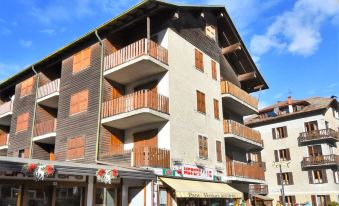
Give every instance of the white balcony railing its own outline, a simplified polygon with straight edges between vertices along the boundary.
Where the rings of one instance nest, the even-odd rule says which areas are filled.
[[[12,112],[13,102],[14,101],[10,101],[8,102],[3,103],[5,104],[0,105],[0,116],[7,113]]]
[[[37,97],[37,99],[40,99],[56,92],[59,92],[60,86],[60,79],[57,79],[43,86],[39,87]]]

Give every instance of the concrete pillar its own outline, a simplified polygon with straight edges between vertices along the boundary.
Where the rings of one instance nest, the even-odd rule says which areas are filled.
[[[94,191],[94,176],[89,176],[88,180],[87,191],[87,196],[86,205],[88,206],[92,206],[94,201],[93,197]]]

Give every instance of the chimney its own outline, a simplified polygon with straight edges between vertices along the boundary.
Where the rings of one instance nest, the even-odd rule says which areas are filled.
[[[287,101],[288,103],[288,107],[289,113],[293,113],[292,99],[292,98],[293,97],[289,96]]]

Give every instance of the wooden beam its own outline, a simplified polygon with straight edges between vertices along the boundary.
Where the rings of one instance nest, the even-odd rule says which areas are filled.
[[[260,85],[256,86],[252,89],[257,90],[264,88],[266,86],[264,85]]]
[[[150,40],[150,31],[151,33],[150,28],[150,18],[148,15],[147,20],[147,39]]]
[[[241,50],[241,45],[238,41],[238,43],[236,43],[222,49],[222,53],[223,55],[231,53],[237,50]]]
[[[243,82],[241,81],[245,81],[256,78],[256,73],[254,72],[248,72],[250,73],[246,73],[244,74],[238,75],[238,81]]]

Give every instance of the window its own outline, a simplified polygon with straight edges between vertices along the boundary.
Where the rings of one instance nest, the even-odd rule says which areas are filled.
[[[212,76],[213,79],[217,80],[217,73],[216,62],[213,60],[211,60],[211,64]]]
[[[334,108],[332,108],[333,114],[333,116],[337,119],[339,119],[339,110],[337,110]]]
[[[274,150],[275,160],[276,162],[283,161],[287,161],[291,160],[290,153],[289,149],[282,149],[280,150]]]
[[[209,25],[205,27],[206,36],[214,40],[216,40],[216,30],[214,26],[210,25]]]
[[[203,72],[204,71],[203,58],[203,53],[197,49],[195,49],[195,65],[196,69],[197,69]]]
[[[24,131],[28,129],[29,119],[29,113],[27,112],[22,114],[21,114],[17,117],[16,130],[17,133],[20,132]]]
[[[84,136],[78,136],[80,137],[75,137],[67,140],[67,159],[70,160],[79,159],[84,157],[85,148],[84,150],[85,144],[85,140]]]
[[[18,152],[18,157],[21,158],[29,158],[29,155],[30,149],[20,149]]]
[[[216,147],[217,157],[217,161],[222,162],[222,146],[221,141],[216,141]]]
[[[296,203],[296,199],[295,196],[285,196],[285,201],[286,205],[291,206]],[[279,197],[281,204],[283,201],[282,200],[282,196]]]
[[[309,121],[311,122],[306,122],[304,123],[305,127],[305,131],[308,132],[318,130],[318,126],[317,121]]]
[[[87,111],[88,103],[88,90],[84,90],[84,91],[79,92],[71,96],[70,109],[70,115],[82,112]]]
[[[309,183],[312,184],[318,184],[327,183],[328,181],[327,182],[327,177],[326,170],[314,170],[312,171],[308,171],[309,179]]]
[[[330,195],[311,195],[312,205],[313,206],[327,206],[330,201],[331,201],[330,199]]]
[[[315,145],[311,146],[308,146],[308,150],[309,156],[310,157],[322,156],[322,152],[321,145]]]
[[[77,73],[89,67],[91,59],[91,48],[89,47],[85,49],[74,55],[73,62],[73,74],[76,73]]]
[[[23,97],[31,94],[33,89],[34,79],[34,77],[32,77],[22,82],[21,84],[20,97]]]
[[[284,127],[272,128],[272,132],[273,138],[274,139],[286,138],[288,136],[287,132],[287,128],[285,125]]]
[[[214,100],[214,117],[217,119],[219,119],[219,101],[215,99]]]
[[[293,185],[294,183],[293,184],[293,179],[292,172],[284,172],[286,173],[282,173],[282,182],[281,181],[280,177],[280,173],[277,173],[277,179],[278,185],[282,185],[280,184],[283,183],[285,185]]]
[[[204,113],[206,113],[205,97],[205,94],[197,90],[196,92],[197,94],[197,111]]]
[[[171,197],[169,192],[166,192],[168,191],[164,189],[160,189],[159,192],[159,205],[162,206],[170,206],[171,204]]]
[[[333,170],[334,182],[338,184],[339,182],[339,171],[337,170]]]
[[[199,158],[207,159],[208,157],[208,146],[207,137],[205,137],[201,135],[198,136],[199,142]]]

